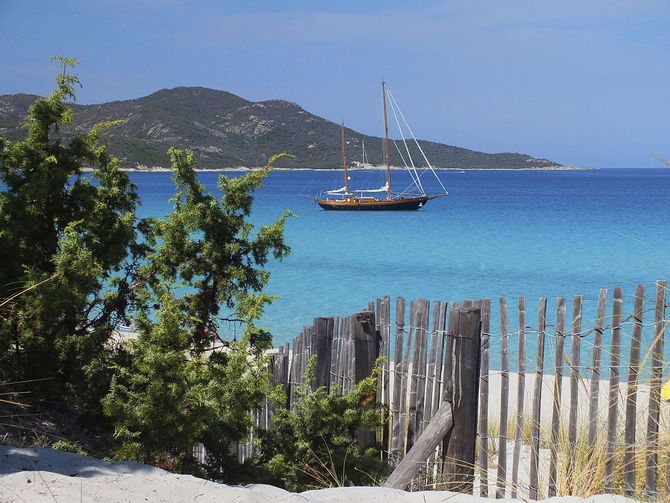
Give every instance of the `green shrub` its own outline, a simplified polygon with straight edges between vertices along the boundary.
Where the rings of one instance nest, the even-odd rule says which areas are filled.
[[[266,397],[272,394],[264,351],[271,347],[271,335],[254,324],[272,298],[262,292],[270,274],[263,268],[271,255],[280,260],[290,252],[283,239],[284,222],[291,213],[285,212],[276,222],[256,228],[249,222],[254,191],[260,187],[271,167],[236,178],[219,177],[220,199],[209,193],[197,179],[193,152],[170,149],[175,187],[172,210],[164,219],[147,221],[144,233],[149,250],[143,264],[139,267],[135,288],[139,300],[136,319],[140,335],[128,348],[129,362],[116,367],[108,395],[103,399],[104,413],[114,421],[116,436],[121,442],[138,442],[140,459],[164,468],[192,473],[197,466],[192,455],[192,446],[202,443],[207,450],[211,469],[215,472],[227,471],[235,462],[228,453],[232,442],[245,438],[252,427],[251,411],[260,407]],[[224,350],[216,334],[219,321],[231,316],[244,325],[243,340]]]
[[[355,485],[376,485],[388,472],[386,465],[382,460],[381,447],[376,444],[363,449],[359,443],[359,437],[364,429],[381,430],[386,415],[384,407],[376,403],[377,381],[380,369],[376,366],[371,376],[361,381],[350,392],[340,395],[335,388],[329,392],[323,387],[312,390],[315,359],[313,355],[309,363],[304,384],[299,386],[294,396],[295,404],[293,409],[278,408],[273,418],[274,429],[260,432],[260,453],[256,462],[262,469],[262,474],[268,477],[268,482],[279,484],[289,490],[298,491],[315,488]]]

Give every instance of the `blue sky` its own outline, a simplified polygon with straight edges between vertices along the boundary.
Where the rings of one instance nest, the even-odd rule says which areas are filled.
[[[573,165],[595,167],[661,167],[649,152],[670,158],[670,0],[543,0],[373,1],[268,0],[262,1],[190,0],[0,0],[0,94],[23,92],[44,94],[51,90],[55,68],[48,59],[55,54],[80,58],[78,73],[84,85],[78,96],[82,104],[143,96],[159,89],[183,85],[197,85],[226,90],[252,100],[279,98],[293,101],[314,113],[369,134],[381,134],[379,84],[383,73],[418,137],[479,150],[523,152]]]

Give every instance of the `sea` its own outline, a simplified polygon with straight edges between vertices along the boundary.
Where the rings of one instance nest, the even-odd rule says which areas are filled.
[[[519,296],[526,296],[528,353],[532,355],[536,346],[537,308],[540,297],[548,298],[549,348],[555,343],[555,298],[566,296],[569,328],[573,295],[583,295],[583,330],[594,327],[599,289],[608,288],[607,323],[611,323],[612,287],[623,287],[625,316],[632,315],[635,285],[646,284],[643,345],[653,337],[655,281],[670,276],[670,169],[608,169],[573,171],[437,171],[449,194],[414,212],[334,212],[321,210],[314,200],[319,191],[342,187],[342,171],[272,171],[255,197],[252,220],[256,225],[271,223],[288,208],[296,215],[287,221],[285,237],[292,253],[282,261],[272,260],[267,267],[271,274],[266,292],[277,297],[258,324],[271,332],[276,346],[290,341],[317,316],[344,316],[366,308],[369,302],[384,296],[457,302],[467,299],[492,299],[490,364],[494,369],[500,362],[499,297],[506,297],[510,308],[511,358],[516,354],[514,335],[518,330],[516,308]],[[174,188],[169,173],[134,173],[130,175],[141,195],[141,216],[167,214]],[[376,188],[384,184],[383,171],[351,171],[351,186]],[[216,194],[218,176],[242,176],[236,172],[201,172],[198,176],[207,189]],[[403,189],[412,184],[408,172],[392,172],[394,188]],[[428,194],[443,190],[429,171],[421,180]],[[219,336],[225,339],[236,338],[238,327],[224,325]],[[623,336],[622,350],[625,354],[631,337]],[[586,333],[585,344],[593,339]]]

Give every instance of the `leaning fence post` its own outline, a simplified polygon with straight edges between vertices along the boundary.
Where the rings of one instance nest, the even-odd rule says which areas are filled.
[[[425,461],[431,456],[448,431],[453,427],[453,415],[451,402],[445,401],[431,420],[428,426],[422,435],[395,469],[384,483],[384,487],[399,489],[404,489],[425,465]]]
[[[480,362],[481,324],[481,311],[477,308],[459,308],[454,306],[450,314],[450,330],[454,332],[447,334],[451,351],[447,358],[451,359],[448,394],[426,429],[384,484],[385,487],[400,488],[406,487],[421,469],[440,443],[444,443],[444,471],[447,489],[471,494],[474,474],[475,450]]]

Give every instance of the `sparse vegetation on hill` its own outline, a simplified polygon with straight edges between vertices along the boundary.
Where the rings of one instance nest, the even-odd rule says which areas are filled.
[[[170,146],[193,149],[199,168],[254,167],[264,166],[267,159],[276,152],[284,151],[295,155],[293,159],[284,159],[278,166],[301,168],[335,168],[340,166],[340,126],[308,112],[296,104],[280,100],[251,102],[227,92],[198,87],[180,87],[158,91],[143,98],[92,105],[72,105],[76,114],[72,127],[63,129],[66,136],[86,131],[99,121],[122,120],[107,130],[105,138],[110,153],[118,157],[124,167],[150,166],[169,167],[166,151]],[[434,166],[446,168],[514,169],[561,166],[556,162],[517,153],[485,153],[429,141],[420,141],[422,148]],[[20,126],[31,103],[39,97],[23,94],[0,96],[0,135],[15,139],[23,137]],[[364,141],[370,162],[382,164],[382,139],[346,129],[349,161],[362,162],[362,141]],[[408,143],[414,162],[421,162],[422,157],[415,145]],[[392,162],[395,166],[404,164],[395,149],[392,153]]]

